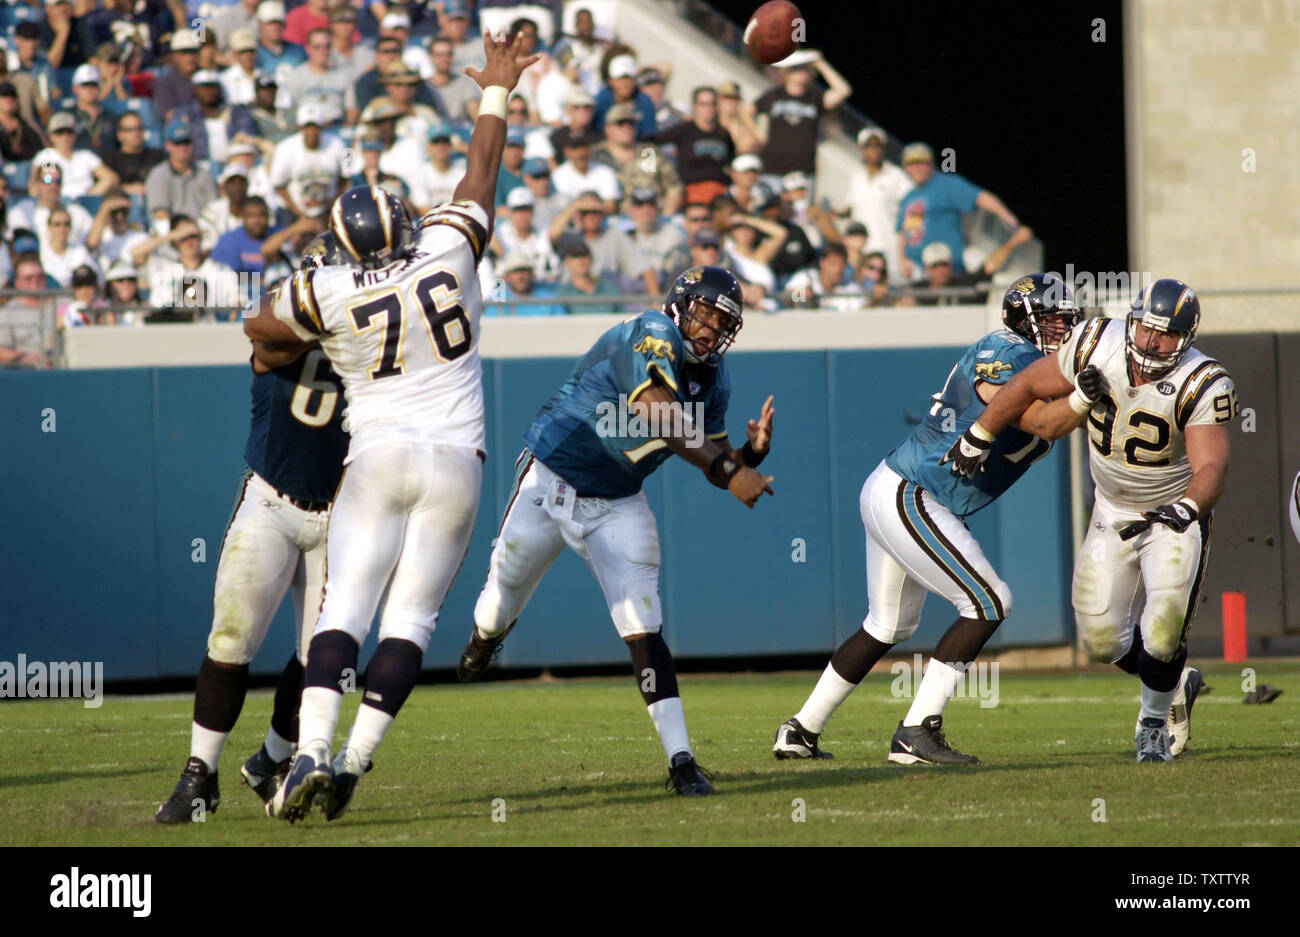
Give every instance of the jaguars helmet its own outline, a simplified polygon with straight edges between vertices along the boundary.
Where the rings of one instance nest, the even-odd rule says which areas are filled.
[[[667,295],[662,311],[673,319],[682,335],[685,354],[689,362],[717,366],[742,327],[743,303],[740,286],[733,274],[719,266],[695,266],[685,271],[675,280]],[[707,351],[699,352],[691,338],[691,334],[697,334],[701,327],[715,331],[715,338]],[[721,329],[717,331],[707,315],[716,312],[721,318]]]
[[[333,205],[330,215],[330,230],[348,255],[364,269],[373,269],[385,266],[405,256],[411,245],[413,234],[413,222],[400,198],[380,186],[356,186],[341,194]]]
[[[337,265],[354,265],[354,260],[341,246],[338,239],[332,231],[326,231],[313,239],[305,248],[299,265],[300,269],[306,269]]]
[[[1016,280],[1003,296],[1002,318],[1006,327],[1034,343],[1046,355],[1054,354],[1066,334],[1080,320],[1080,311],[1064,280],[1052,273],[1034,273]]]
[[[1177,279],[1162,278],[1143,289],[1134,300],[1128,316],[1126,338],[1126,349],[1135,369],[1146,379],[1157,378],[1173,369],[1195,342],[1200,316],[1199,300],[1189,286]],[[1158,340],[1155,333],[1179,333],[1179,342],[1173,351],[1162,353],[1155,347]],[[1137,325],[1143,325],[1148,331],[1145,343],[1138,343]]]

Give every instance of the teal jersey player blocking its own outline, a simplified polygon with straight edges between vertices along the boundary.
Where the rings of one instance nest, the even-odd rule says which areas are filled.
[[[971,764],[978,759],[949,747],[942,730],[942,713],[965,672],[1011,608],[1011,593],[985,556],[964,520],[1006,492],[1051,443],[1080,425],[1085,415],[1067,399],[1034,402],[1017,424],[985,440],[972,427],[1002,385],[1037,360],[1054,351],[1078,319],[1077,309],[1064,283],[1052,274],[1036,274],[1016,280],[1002,302],[1005,327],[970,345],[954,365],[924,421],[876,467],[863,486],[858,502],[866,536],[868,614],[859,628],[835,652],[804,707],[778,728],[772,749],[777,758],[830,758],[818,745],[828,719],[882,656],[916,632],[926,594],[938,594],[953,604],[959,617],[940,639],[908,711],[891,740],[888,761],[899,764]],[[989,452],[982,471],[968,478],[948,465],[955,450],[966,456],[966,446]]]

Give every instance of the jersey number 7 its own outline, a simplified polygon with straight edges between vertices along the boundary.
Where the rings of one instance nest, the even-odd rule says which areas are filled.
[[[460,285],[454,273],[446,269],[440,269],[414,282],[408,297],[398,286],[372,300],[348,310],[356,335],[375,329],[382,329],[379,359],[367,372],[371,380],[404,374],[402,351],[408,301],[420,310],[436,359],[446,364],[466,354],[472,346],[471,325],[460,300]]]

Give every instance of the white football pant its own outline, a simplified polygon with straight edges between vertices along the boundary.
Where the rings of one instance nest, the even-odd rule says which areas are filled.
[[[382,599],[378,639],[405,639],[426,650],[443,601],[463,561],[470,540],[480,494],[483,463],[474,449],[445,445],[388,443],[365,448],[346,468],[333,508],[328,535],[329,549],[324,602],[315,633],[342,629],[362,645]]]
[[[516,620],[561,549],[567,545],[585,561],[602,590],[614,624],[621,638],[659,632],[663,624],[658,585],[660,554],[656,522],[643,492],[620,499],[579,498],[574,489],[525,450],[517,464],[517,481],[493,547],[487,580],[475,606],[474,620],[479,632],[489,637],[502,633]]]
[[[208,641],[208,656],[217,663],[237,665],[250,663],[259,650],[287,588],[290,592],[299,629],[295,635],[299,660],[305,662],[306,652],[321,605],[329,511],[309,512],[297,507],[257,474],[246,468],[233,513],[222,542],[215,580],[212,629]]]

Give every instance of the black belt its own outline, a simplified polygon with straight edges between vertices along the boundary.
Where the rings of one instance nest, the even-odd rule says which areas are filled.
[[[329,509],[331,505],[331,501],[314,501],[296,498],[276,490],[280,497],[287,499],[292,505],[300,509],[310,512],[321,512]]]

